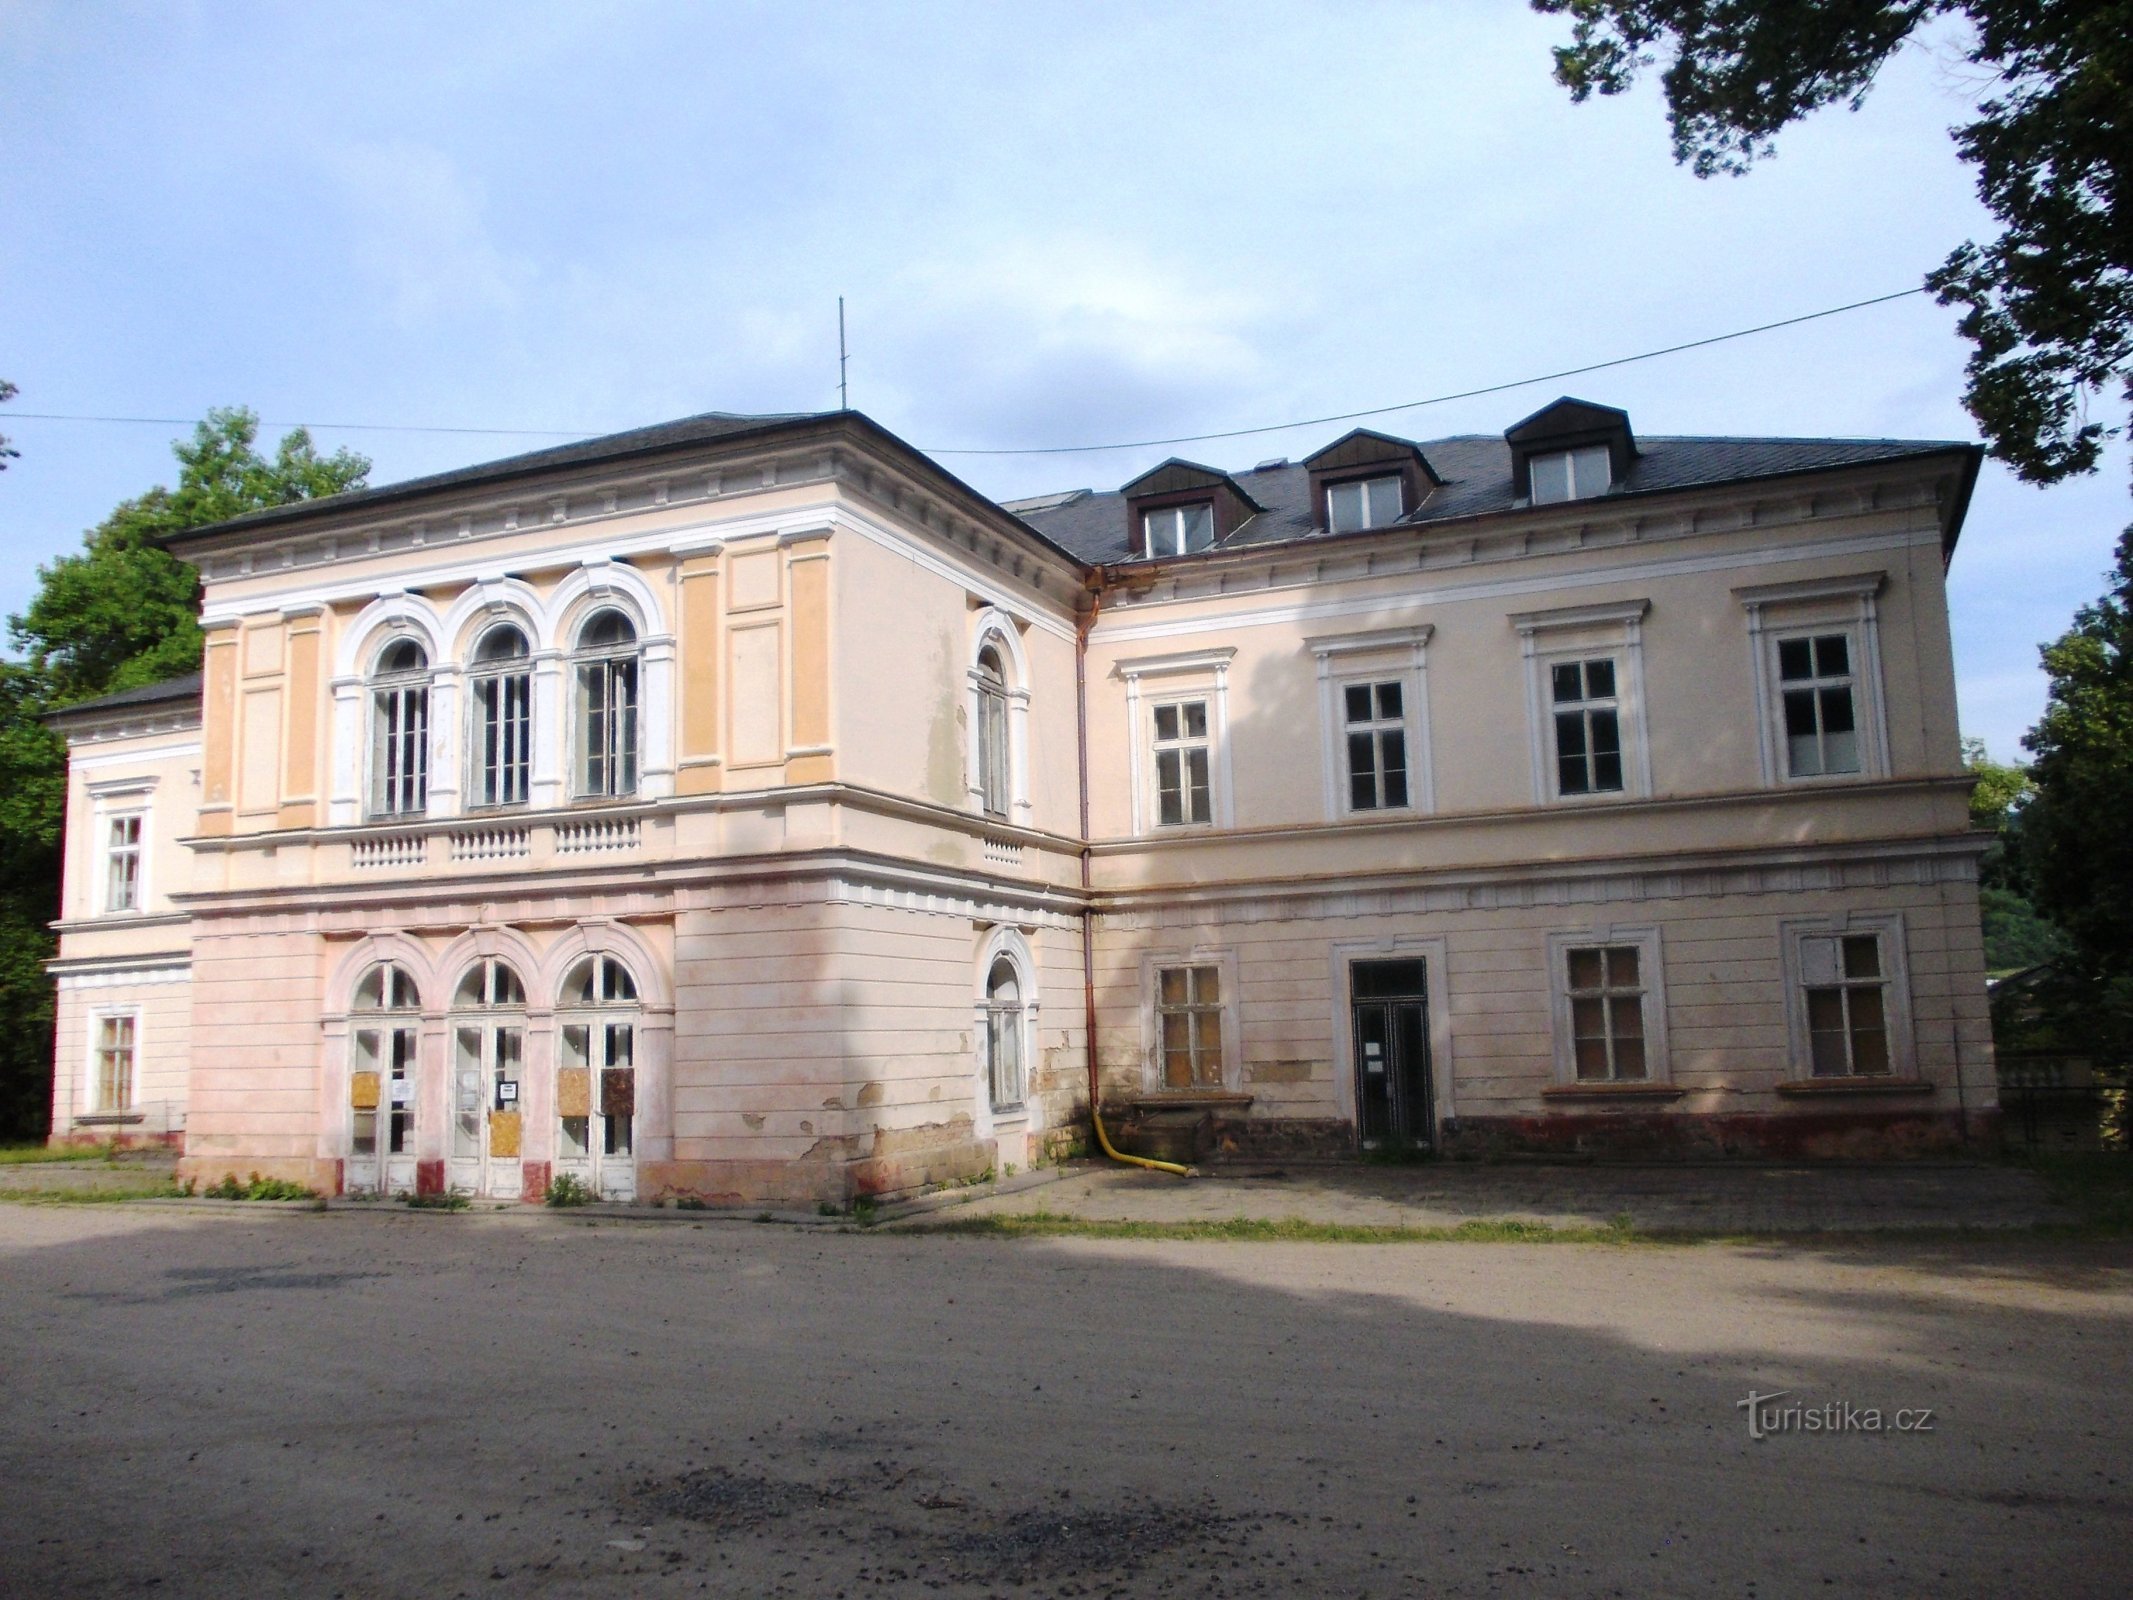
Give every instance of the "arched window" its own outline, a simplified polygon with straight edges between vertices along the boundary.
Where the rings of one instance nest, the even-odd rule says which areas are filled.
[[[583,1167],[628,1160],[632,1153],[635,1104],[634,1054],[638,1006],[638,986],[628,969],[612,955],[599,954],[586,957],[565,977],[558,1003],[559,1039],[557,1106],[560,1121],[558,1159],[565,1167]],[[604,1193],[613,1187],[611,1174],[599,1184]]]
[[[1005,817],[1009,810],[1010,784],[1008,714],[1006,680],[997,651],[989,645],[979,653],[977,665],[977,727],[978,783],[983,811],[989,815]]]
[[[594,613],[579,631],[574,656],[576,751],[575,792],[581,797],[619,797],[634,794],[637,785],[639,653],[636,629],[622,612],[609,608]]]
[[[531,695],[530,653],[526,636],[517,626],[506,623],[489,628],[477,642],[469,668],[472,714],[471,804],[483,807],[523,804],[527,800],[530,769]]]
[[[383,1119],[383,1153],[389,1157],[413,1156],[416,1107],[415,1065],[417,1052],[420,1000],[413,978],[402,968],[389,962],[371,966],[357,986],[352,1005],[351,1103],[353,1110],[351,1154],[357,1161],[374,1162],[380,1154],[380,1124]]]
[[[423,646],[413,638],[401,637],[389,641],[375,658],[371,678],[371,758],[370,813],[381,818],[420,815],[427,803],[429,661]]]
[[[521,1087],[525,1029],[525,991],[516,970],[502,959],[485,958],[466,969],[453,997],[453,1187],[512,1195],[517,1193],[516,1175],[496,1176],[485,1170],[484,1162],[516,1163],[521,1153]]]
[[[987,975],[985,1004],[987,1061],[992,1109],[996,1112],[1020,1108],[1025,1096],[1024,1047],[1024,1007],[1021,981],[1014,962],[1004,954],[995,959]]]

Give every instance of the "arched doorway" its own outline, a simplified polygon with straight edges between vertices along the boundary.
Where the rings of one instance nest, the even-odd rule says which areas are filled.
[[[417,1061],[421,1003],[413,978],[397,963],[382,962],[369,968],[357,985],[350,1009],[350,1126],[344,1185],[350,1193],[395,1194],[414,1191],[417,1182],[415,1137],[418,1094]]]
[[[629,969],[618,958],[605,953],[586,956],[566,976],[557,1000],[556,1176],[574,1175],[606,1200],[629,1200],[635,1198],[636,1035],[640,1020],[639,988]]]
[[[524,984],[510,962],[485,957],[468,967],[454,993],[452,1004],[451,1142],[448,1185],[458,1192],[513,1199],[520,1197],[524,1104],[522,1089],[526,1021]]]

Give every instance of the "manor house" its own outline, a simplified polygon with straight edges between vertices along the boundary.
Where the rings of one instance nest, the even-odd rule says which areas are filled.
[[[1417,1149],[1834,1155],[1946,1150],[1991,1133],[1995,1085],[1944,584],[1981,455],[1940,442],[1640,437],[1621,410],[1565,398],[1496,435],[1417,442],[1366,429],[1243,471],[1173,459],[1119,487],[995,504],[861,414],[711,415],[242,517],[172,542],[203,577],[203,672],[55,715],[70,751],[53,1115],[54,1136],[181,1141],[188,1174],[278,1174],[336,1193],[442,1192],[534,1199],[565,1175],[613,1198],[836,1202],[1050,1160],[1085,1137],[1093,1098],[1114,1137],[1214,1156]]]

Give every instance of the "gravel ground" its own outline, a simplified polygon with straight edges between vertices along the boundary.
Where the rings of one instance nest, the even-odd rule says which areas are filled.
[[[723,1221],[645,1223],[536,1214],[199,1213],[104,1206],[0,1209],[0,1593],[9,1596],[1019,1596],[1911,1594],[2126,1594],[2133,1463],[2133,1249],[2112,1243],[1864,1238],[1774,1246],[1356,1245],[986,1239],[827,1232]],[[1929,1430],[1750,1436],[1738,1403],[1752,1388],[1815,1407],[1932,1408]]]

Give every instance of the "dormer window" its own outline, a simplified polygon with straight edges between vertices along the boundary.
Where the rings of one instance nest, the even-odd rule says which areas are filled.
[[[1402,478],[1396,473],[1331,485],[1326,491],[1326,509],[1329,529],[1335,533],[1347,533],[1385,527],[1398,520],[1405,512]]]
[[[1214,541],[1214,509],[1211,500],[1146,510],[1142,514],[1143,547],[1148,558],[1177,556],[1210,548]]]
[[[1571,450],[1533,455],[1530,460],[1531,502],[1536,505],[1555,503],[1591,497],[1605,492],[1612,484],[1610,452],[1604,444]]]

